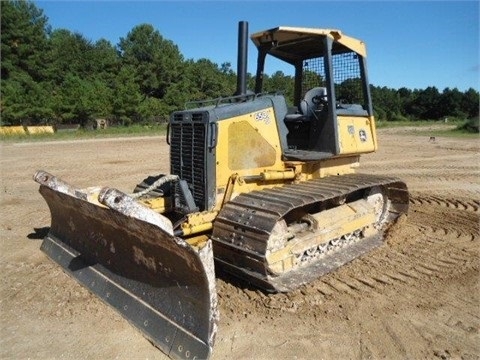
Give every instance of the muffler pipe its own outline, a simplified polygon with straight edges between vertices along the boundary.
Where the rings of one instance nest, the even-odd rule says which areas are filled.
[[[235,95],[246,95],[247,91],[247,68],[248,46],[248,22],[244,21],[240,21],[238,25],[238,40],[237,63],[237,89]]]

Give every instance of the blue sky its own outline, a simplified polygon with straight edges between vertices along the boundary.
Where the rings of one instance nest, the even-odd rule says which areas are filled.
[[[250,33],[278,26],[336,28],[351,36],[364,40],[367,45],[370,82],[375,85],[396,88],[424,89],[429,86],[436,86],[441,92],[446,86],[464,91],[471,87],[479,91],[479,15],[479,1],[272,1],[151,1],[34,1],[38,8],[43,9],[53,29],[63,28],[80,33],[93,42],[103,37],[115,45],[138,24],[151,23],[163,37],[174,42],[186,59],[207,58],[218,64],[229,61],[236,71],[237,31],[238,21],[245,20],[249,22]],[[248,72],[255,73],[256,50],[250,41]],[[276,63],[267,63],[267,72],[272,73],[278,69],[290,74],[289,67],[281,67]]]

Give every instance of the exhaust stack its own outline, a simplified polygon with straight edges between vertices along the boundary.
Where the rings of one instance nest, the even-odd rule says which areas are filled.
[[[247,79],[247,67],[248,45],[248,22],[244,21],[240,21],[238,28],[238,49],[237,56],[237,89],[235,95],[246,95],[247,91],[247,87],[246,83]]]

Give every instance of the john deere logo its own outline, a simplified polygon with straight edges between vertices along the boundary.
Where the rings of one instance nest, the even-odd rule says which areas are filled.
[[[361,142],[366,142],[367,140],[367,135],[365,130],[364,129],[360,129],[362,130],[359,130],[359,137]]]

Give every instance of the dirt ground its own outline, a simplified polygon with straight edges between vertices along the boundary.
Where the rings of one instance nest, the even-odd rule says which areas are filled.
[[[239,288],[217,279],[220,311],[219,329],[212,359],[251,359],[480,359],[479,225],[480,213],[479,139],[462,139],[413,135],[403,129],[380,129],[379,134],[380,151],[361,157],[361,172],[399,176],[407,183],[411,192],[410,211],[389,233],[385,244],[373,252],[290,294],[267,295],[257,290]],[[107,185],[128,192],[147,175],[168,172],[168,148],[163,137],[1,144],[0,305],[0,358],[5,359],[160,359],[167,358],[120,316],[65,274],[39,250],[41,242],[37,230],[50,226],[49,211],[32,176],[37,169],[44,169],[80,187]]]

